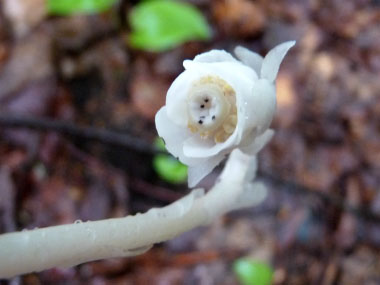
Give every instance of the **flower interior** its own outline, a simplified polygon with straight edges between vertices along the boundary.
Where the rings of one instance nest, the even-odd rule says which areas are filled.
[[[192,133],[199,133],[200,137],[204,139],[213,138],[216,144],[226,141],[234,131],[236,127],[237,121],[236,95],[234,89],[224,80],[216,76],[205,76],[194,83],[188,94],[187,100],[188,120],[188,127]]]

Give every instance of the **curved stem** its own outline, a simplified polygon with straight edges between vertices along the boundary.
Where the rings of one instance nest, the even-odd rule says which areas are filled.
[[[255,158],[236,150],[231,153],[224,170],[213,188],[205,195],[203,189],[196,189],[183,198],[163,208],[152,209],[145,213],[132,216],[90,222],[82,222],[0,235],[0,278],[9,278],[13,276],[60,266],[74,266],[81,263],[106,258],[131,256],[143,253],[156,243],[170,239],[197,226],[208,224],[214,219],[228,211],[243,207],[248,207],[262,201],[262,187],[252,188],[247,185],[255,185],[246,180],[251,176],[252,168]]]

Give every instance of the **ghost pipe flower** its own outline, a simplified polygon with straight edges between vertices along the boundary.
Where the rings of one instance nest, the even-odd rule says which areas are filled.
[[[197,226],[208,224],[215,218],[227,212],[238,208],[247,207],[260,203],[265,196],[266,191],[264,185],[252,181],[256,172],[256,158],[235,150],[231,154],[224,169],[217,182],[206,195],[203,189],[193,190],[190,194],[166,207],[158,209],[151,209],[147,213],[101,221],[77,223],[14,233],[5,234],[0,236],[0,278],[9,278],[17,275],[46,269],[58,266],[70,267],[85,262],[106,258],[132,256],[144,253],[155,243],[161,242],[172,238]]]
[[[230,151],[231,154],[219,179],[212,189],[205,195],[203,189],[193,190],[190,194],[168,206],[160,209],[153,209],[144,214],[94,222],[78,223],[28,231],[0,235],[0,278],[9,278],[16,275],[61,266],[72,266],[85,262],[105,258],[130,256],[143,253],[155,243],[170,239],[197,226],[206,224],[216,217],[234,209],[251,206],[262,201],[265,195],[265,187],[261,184],[252,182],[256,172],[256,159],[254,155],[269,141],[273,134],[269,128],[275,109],[276,98],[274,83],[280,64],[288,50],[293,46],[295,42],[288,42],[280,45],[269,52],[265,58],[241,47],[236,48],[235,53],[240,62],[226,52],[215,50],[199,55],[192,61],[184,61],[186,71],[179,76],[168,91],[166,106],[161,109],[156,116],[156,123],[159,134],[165,139],[168,150],[184,163],[189,165],[189,186],[195,185],[217,165]]]
[[[184,60],[185,71],[177,77],[169,89],[166,98],[166,105],[160,109],[156,116],[156,125],[158,133],[165,141],[167,150],[189,167],[188,174],[189,187],[193,187],[219,164],[233,149],[238,148],[246,154],[255,155],[273,137],[273,131],[269,129],[276,108],[276,93],[274,83],[281,63],[287,52],[296,42],[292,41],[280,44],[263,57],[242,47],[237,47],[234,52],[239,60],[235,59],[232,55],[222,50],[214,50],[198,55],[192,60]]]

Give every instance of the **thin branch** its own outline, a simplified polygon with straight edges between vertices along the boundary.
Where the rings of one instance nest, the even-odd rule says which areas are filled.
[[[96,141],[106,145],[122,147],[131,150],[152,155],[165,152],[156,149],[150,144],[143,140],[124,133],[91,127],[81,127],[69,122],[60,121],[48,118],[38,118],[22,116],[10,114],[0,114],[0,127],[5,128],[23,128],[32,129],[40,131],[52,131],[69,136],[83,139]],[[341,197],[334,195],[325,193],[316,189],[311,189],[293,182],[277,177],[267,172],[260,171],[259,176],[270,181],[275,184],[283,186],[286,191],[303,195],[315,197],[339,208],[371,221],[380,222],[380,217],[371,211],[364,207],[358,207],[350,205],[344,201]]]
[[[152,145],[143,140],[127,134],[109,130],[92,127],[86,127],[78,126],[73,123],[47,118],[39,118],[9,114],[0,114],[0,126],[3,128],[23,128],[41,131],[50,131],[57,132],[61,134],[82,139],[96,141],[106,145],[121,147],[129,149],[143,153],[154,154],[160,153],[160,151],[156,150]]]

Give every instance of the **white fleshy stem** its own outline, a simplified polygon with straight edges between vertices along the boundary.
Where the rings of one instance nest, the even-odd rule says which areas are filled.
[[[55,267],[71,267],[85,262],[107,258],[132,256],[144,253],[151,248],[153,244],[168,240],[180,234],[198,226],[208,224],[215,218],[231,210],[256,204],[262,201],[265,191],[264,185],[257,183],[250,183],[253,174],[256,170],[256,158],[245,155],[238,150],[234,150],[231,155],[222,173],[214,187],[205,195],[203,189],[196,189],[183,198],[165,207],[152,209],[144,214],[91,222],[84,222],[38,229],[0,235],[0,278],[10,278],[14,276],[31,272],[36,272]]]

